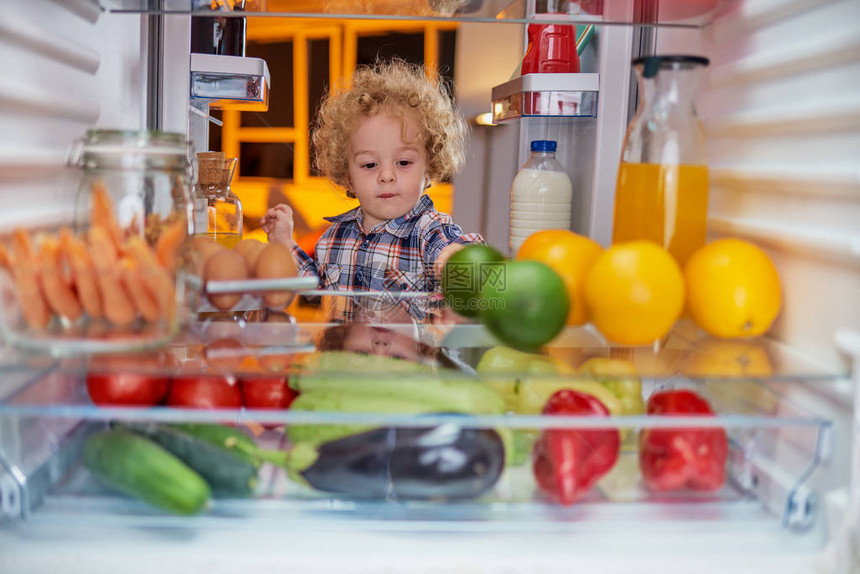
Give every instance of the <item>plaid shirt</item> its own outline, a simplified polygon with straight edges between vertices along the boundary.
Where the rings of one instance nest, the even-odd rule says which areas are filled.
[[[440,287],[432,266],[443,248],[453,243],[484,243],[483,238],[478,233],[464,234],[449,215],[436,211],[430,197],[424,194],[406,215],[377,224],[367,231],[363,226],[363,214],[360,206],[339,216],[324,218],[333,224],[316,243],[314,259],[298,247],[293,247],[301,275],[318,277],[320,289],[357,292],[383,292],[388,295],[406,292],[434,292]],[[416,318],[423,319],[426,314],[426,303],[421,307],[414,298],[404,298],[399,305]],[[345,319],[354,319],[354,309],[348,309],[343,314]]]

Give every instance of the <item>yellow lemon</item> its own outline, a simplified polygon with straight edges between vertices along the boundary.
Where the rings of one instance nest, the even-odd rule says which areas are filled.
[[[709,334],[725,338],[758,336],[766,332],[778,315],[781,305],[780,279],[776,268],[765,252],[752,243],[737,239],[720,239],[698,249],[688,261],[684,270],[688,309],[694,321]]]
[[[586,277],[584,292],[584,299],[593,323],[602,334],[613,342],[625,345],[642,345],[651,343],[665,336],[671,329],[683,309],[684,301],[684,280],[680,268],[672,256],[658,244],[648,241],[632,241],[614,245],[598,255]]]

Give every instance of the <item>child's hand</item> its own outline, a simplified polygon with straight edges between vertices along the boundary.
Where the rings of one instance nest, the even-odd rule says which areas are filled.
[[[293,244],[293,213],[292,208],[284,204],[279,204],[268,210],[261,220],[261,227],[267,234],[268,241],[271,242],[281,243],[290,246]]]
[[[442,249],[434,263],[434,272],[437,277],[441,277],[443,269],[449,258],[455,253],[463,249],[465,245],[457,243],[451,243]]]

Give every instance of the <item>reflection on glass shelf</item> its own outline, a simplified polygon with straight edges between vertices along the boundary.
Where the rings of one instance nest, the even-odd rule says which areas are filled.
[[[230,11],[231,1],[218,2],[218,16],[253,17],[255,12],[273,16],[378,19],[448,19],[473,22],[509,22],[513,23],[548,22],[558,23],[558,14],[527,14],[528,1],[522,0],[266,0],[248,0],[243,11]],[[725,0],[703,0],[696,2],[685,0],[583,0],[569,3],[566,15],[570,23],[621,24],[699,27],[707,25]],[[152,3],[146,0],[98,0],[107,12],[212,14],[211,2],[200,2],[196,0],[165,0],[162,8],[152,8]]]
[[[9,373],[17,371],[36,371],[53,368],[57,362],[54,358],[40,354],[36,355],[30,355],[23,353],[19,350],[7,346],[5,347],[0,347],[0,373]]]
[[[846,366],[819,363],[801,350],[766,337],[750,339],[720,339],[706,335],[693,324],[682,320],[657,346],[620,347],[608,341],[590,325],[566,328],[538,354],[521,353],[505,347],[481,325],[452,314],[433,315],[433,321],[414,321],[401,307],[380,306],[377,296],[339,297],[327,294],[299,319],[286,313],[259,309],[252,313],[227,313],[222,317],[196,318],[157,353],[107,354],[99,347],[101,358],[81,359],[85,364],[132,356],[134,361],[117,362],[123,369],[137,371],[169,371],[178,364],[202,372],[212,372],[212,360],[218,372],[244,373],[261,369],[291,374],[316,369],[351,377],[358,373],[350,362],[313,362],[318,352],[346,352],[358,355],[380,355],[402,361],[422,363],[441,377],[466,375],[492,381],[500,373],[510,380],[533,380],[600,379],[604,374],[589,368],[597,363],[599,368],[618,369],[618,376],[661,381],[841,381],[850,375]],[[81,360],[56,361],[42,354],[28,354],[6,349],[0,356],[0,372],[58,370],[76,369]],[[359,366],[367,374],[382,377],[400,376],[387,362]],[[343,306],[347,301],[360,306],[365,321],[343,321]],[[150,357],[165,353],[174,356],[175,362],[149,361]],[[427,303],[420,296],[407,299],[412,306]]]

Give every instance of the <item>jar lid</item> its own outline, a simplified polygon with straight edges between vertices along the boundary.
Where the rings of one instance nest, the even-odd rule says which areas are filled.
[[[642,65],[644,78],[650,78],[655,77],[659,69],[680,68],[690,68],[694,66],[709,66],[709,59],[701,56],[685,55],[660,55],[642,57],[632,60],[632,65]]]
[[[170,157],[187,158],[189,146],[184,134],[167,132],[151,131],[138,131],[91,129],[86,132],[85,137],[75,142],[69,150],[68,165],[78,166],[84,158],[94,156],[117,156],[126,155],[156,157]]]
[[[557,142],[553,140],[535,140],[530,143],[530,148],[532,152],[555,152],[557,148]]]

